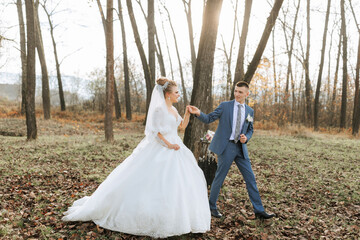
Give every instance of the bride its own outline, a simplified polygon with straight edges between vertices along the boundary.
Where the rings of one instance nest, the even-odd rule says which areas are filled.
[[[190,233],[202,233],[210,230],[210,223],[211,219],[205,178],[192,153],[183,143],[177,132],[177,127],[186,128],[189,121],[189,113],[187,109],[183,120],[172,104],[177,102],[180,96],[176,83],[163,77],[158,79],[152,93],[145,130],[145,137],[134,150],[132,154],[113,170],[109,176],[105,179],[91,196],[86,196],[74,202],[64,214],[63,221],[92,221],[103,228],[135,235],[144,235],[154,237],[166,237]]]

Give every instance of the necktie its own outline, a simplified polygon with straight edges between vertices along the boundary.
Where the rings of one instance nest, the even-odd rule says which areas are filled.
[[[235,135],[235,140],[234,138],[235,143],[237,143],[239,139],[240,133],[241,116],[241,106],[243,105],[239,104],[238,107],[238,111],[236,124]]]

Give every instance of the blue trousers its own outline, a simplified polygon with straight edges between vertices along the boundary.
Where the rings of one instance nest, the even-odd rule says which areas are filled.
[[[217,168],[214,179],[211,186],[211,191],[209,201],[210,205],[210,209],[217,209],[216,203],[220,192],[221,187],[234,160],[244,179],[250,200],[252,204],[255,213],[262,212],[264,211],[264,207],[263,207],[253,171],[251,165],[250,160],[244,158],[242,149],[240,143],[236,144],[230,141],[222,154],[218,156],[218,161]]]

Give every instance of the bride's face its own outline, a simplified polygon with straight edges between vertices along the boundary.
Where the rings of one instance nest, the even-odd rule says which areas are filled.
[[[173,103],[177,103],[178,101],[179,96],[180,98],[180,94],[177,87],[176,86],[172,87],[171,92],[165,94],[167,95],[166,97],[171,99],[169,100]]]

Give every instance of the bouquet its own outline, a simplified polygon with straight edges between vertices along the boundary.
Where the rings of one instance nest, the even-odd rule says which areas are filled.
[[[212,140],[215,133],[216,132],[214,132],[210,130],[208,130],[205,134],[203,140],[204,140],[210,143]]]

